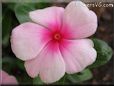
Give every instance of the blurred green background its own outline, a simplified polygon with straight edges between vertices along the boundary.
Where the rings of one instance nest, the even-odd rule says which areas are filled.
[[[36,3],[26,3],[22,2],[24,3],[2,3],[2,55],[3,59],[2,64],[3,64],[2,66],[3,70],[4,70],[10,74],[16,76],[16,77],[20,84],[33,84],[31,83],[38,84],[42,84],[42,83],[39,78],[37,78],[33,80],[28,76],[23,65],[24,62],[16,58],[14,54],[12,52],[10,44],[10,37],[12,29],[21,23],[28,21],[31,21],[28,16],[28,12],[36,9],[43,8],[51,6],[60,6],[64,7],[69,3],[59,3],[55,2],[51,3],[42,3],[44,2]],[[114,73],[113,66],[114,57],[112,57],[110,61],[106,64],[96,68],[92,69],[91,68],[93,75],[90,74],[92,73],[87,69],[81,73],[76,74],[75,76],[79,78],[72,78],[72,76],[68,76],[67,79],[65,75],[61,80],[54,84],[75,84],[79,81],[80,84],[110,84],[114,83],[113,74]],[[90,9],[91,9],[97,14],[98,18],[98,29],[95,35],[91,37],[93,37],[98,38],[107,42],[112,48],[114,52],[114,46],[113,48],[114,40],[113,42],[114,32],[114,7],[105,7],[107,8],[101,7],[90,7]],[[80,81],[84,81],[85,82],[80,82]],[[86,72],[87,74],[84,73]],[[106,49],[108,49],[107,47]],[[93,79],[92,77],[93,76]]]

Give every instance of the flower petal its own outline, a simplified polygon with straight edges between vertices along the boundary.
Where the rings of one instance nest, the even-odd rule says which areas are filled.
[[[18,83],[15,77],[13,76],[8,75],[7,73],[1,70],[0,71],[0,84],[4,85],[9,84],[18,84]]]
[[[54,28],[50,28],[54,25],[62,26],[61,25],[62,20],[64,9],[65,8],[59,7],[53,6],[55,7],[50,7],[43,9],[41,9],[33,11],[30,12],[29,15],[32,20],[33,21],[37,23],[42,25],[51,29],[55,29]]]
[[[56,81],[60,79],[65,73],[65,64],[62,57],[59,49],[58,44],[54,44],[54,46],[50,41],[44,49],[43,48],[40,54],[35,59],[31,60],[25,62],[25,67],[27,71],[27,72],[31,77],[35,77],[39,75],[37,74],[39,74],[42,81],[46,83],[51,83]]]
[[[11,39],[11,46],[14,53],[19,59],[24,60],[28,60],[36,57],[41,50],[44,46],[44,45],[51,39],[47,38],[46,33],[48,33],[48,30],[43,27],[33,23],[27,22],[28,23],[24,23],[20,25],[13,29]]]
[[[96,59],[97,54],[95,49],[93,48],[93,44],[91,40],[87,39],[82,39],[78,40],[65,40],[65,41],[68,45],[67,47],[63,45],[60,46],[61,52],[64,58],[64,60],[66,64],[66,72],[70,74],[79,72],[86,68],[87,66],[93,63]]]
[[[37,77],[40,71],[41,65],[44,58],[43,57],[39,57],[39,54],[37,57],[31,60],[29,60],[25,61],[25,64],[24,65],[29,76],[33,78]]]
[[[97,28],[97,18],[96,14],[92,11],[88,9],[86,5],[80,1],[72,1],[65,9],[65,11],[63,21],[64,21],[63,24],[64,24],[63,27],[63,31],[66,31],[67,28],[69,32],[70,35],[71,33],[71,37],[69,38],[83,38],[88,37],[95,33],[95,32]]]

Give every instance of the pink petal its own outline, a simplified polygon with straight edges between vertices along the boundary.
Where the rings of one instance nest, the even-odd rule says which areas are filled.
[[[35,59],[31,60],[25,62],[25,67],[27,71],[27,72],[31,77],[35,77],[39,75],[37,74],[39,74],[42,81],[46,83],[51,83],[56,81],[60,79],[65,73],[65,64],[62,57],[59,49],[58,44],[54,44],[51,42],[48,43],[48,44]]]
[[[14,53],[19,59],[24,60],[28,60],[36,57],[41,50],[44,46],[50,39],[48,38],[47,37],[46,33],[48,33],[48,30],[43,27],[38,25],[39,24],[33,24],[35,23],[26,22],[28,23],[24,23],[20,25],[13,29],[11,39],[11,46]]]
[[[97,54],[95,49],[93,48],[93,44],[91,40],[87,39],[82,39],[78,40],[65,40],[65,41],[68,45],[67,47],[63,45],[60,46],[61,52],[64,58],[64,60],[66,64],[66,72],[70,74],[71,73],[76,73],[81,71],[87,67],[89,65],[93,63],[96,59]]]
[[[51,28],[54,24],[54,26],[57,25],[60,27],[61,27],[62,20],[64,9],[65,8],[59,7],[53,6],[55,7],[50,7],[43,9],[36,10],[29,13],[29,15],[32,20],[33,21],[37,23],[47,27],[51,29],[55,29],[56,28]]]
[[[92,11],[88,9],[86,5],[80,1],[73,1],[69,4],[68,5],[65,9],[64,18],[63,32],[64,31],[68,30],[70,32],[68,33],[72,35],[71,36],[70,38],[83,38],[88,37],[95,33],[97,28],[97,18],[96,14]]]
[[[13,76],[8,75],[7,73],[1,70],[0,71],[0,84],[4,85],[8,84],[12,85],[10,84],[18,84],[18,83],[15,77]]]
[[[37,57],[31,60],[29,60],[25,61],[25,64],[24,65],[29,76],[33,78],[37,77],[40,71],[42,62],[43,62],[44,58],[38,55]],[[39,54],[40,54],[40,53],[39,52]]]

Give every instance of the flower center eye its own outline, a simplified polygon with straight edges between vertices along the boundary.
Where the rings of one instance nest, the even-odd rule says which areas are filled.
[[[56,40],[60,40],[62,38],[60,33],[55,33],[54,36],[55,41]]]

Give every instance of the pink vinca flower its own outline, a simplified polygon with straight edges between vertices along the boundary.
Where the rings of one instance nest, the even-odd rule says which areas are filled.
[[[42,81],[46,83],[50,83],[54,82],[58,80],[66,73],[71,74],[79,72],[86,68],[86,67],[94,62],[97,56],[96,51],[93,47],[94,47],[92,40],[85,38],[90,36],[95,33],[97,26],[97,17],[95,13],[87,8],[85,4],[80,1],[72,1],[65,9],[61,7],[56,7],[56,6],[43,9],[36,10],[29,13],[30,18],[36,23],[28,22],[24,23],[18,26],[12,31],[11,42],[12,49],[15,55],[20,59],[24,61],[25,61],[25,67],[28,74],[33,78],[38,76],[39,75]]]
[[[7,84],[12,85],[17,85],[18,83],[15,77],[8,74],[4,71],[2,70],[0,70],[0,85],[9,85]]]

